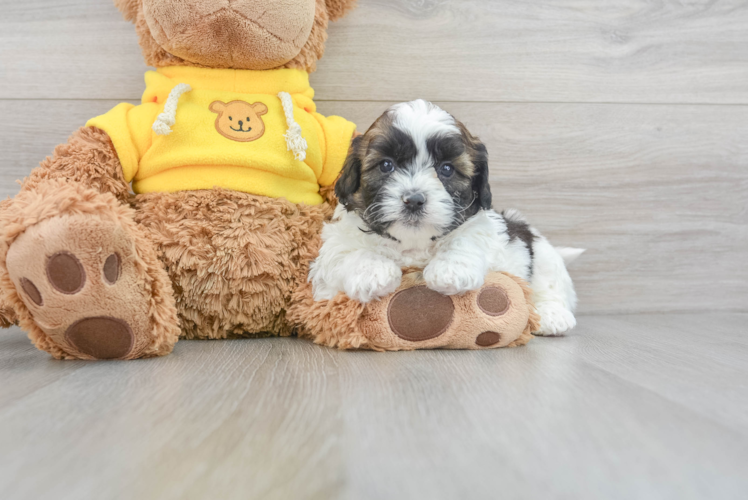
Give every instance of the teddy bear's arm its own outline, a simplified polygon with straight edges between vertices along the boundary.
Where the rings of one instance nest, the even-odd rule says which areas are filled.
[[[356,125],[353,123],[338,116],[331,116],[327,117],[315,112],[313,115],[320,125],[323,132],[326,148],[326,156],[322,171],[318,178],[320,186],[330,186],[334,183],[341,171],[346,157],[356,131]]]

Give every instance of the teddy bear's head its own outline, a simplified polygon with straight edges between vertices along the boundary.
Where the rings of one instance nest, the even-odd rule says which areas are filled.
[[[293,68],[313,71],[324,50],[328,21],[338,19],[354,6],[355,0],[113,0],[126,19],[134,22],[147,64],[157,67],[180,65],[214,68],[255,69]]]

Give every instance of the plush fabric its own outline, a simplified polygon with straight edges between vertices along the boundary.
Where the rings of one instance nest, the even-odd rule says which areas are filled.
[[[5,302],[14,308],[20,327],[27,331],[35,345],[58,358],[81,359],[95,359],[90,353],[83,352],[66,338],[67,329],[78,321],[94,317],[115,317],[128,323],[133,331],[132,348],[120,357],[125,359],[165,355],[171,351],[180,331],[171,284],[152,244],[134,220],[132,208],[119,202],[112,194],[100,192],[77,182],[55,179],[24,190],[0,214],[0,286],[5,294]],[[59,286],[55,287],[49,274],[48,257],[61,251],[74,255],[85,271],[85,282],[79,291],[61,291]],[[114,285],[107,284],[100,278],[106,258],[113,253],[118,253],[124,264],[123,277]],[[42,300],[38,305],[20,283],[28,279],[40,293]],[[102,339],[102,344],[108,343],[108,339]]]
[[[307,264],[317,253],[322,223],[332,215],[332,208],[326,203],[314,206],[297,205],[285,200],[256,196],[229,190],[209,190],[139,195],[135,198],[136,220],[146,231],[159,250],[163,263],[171,277],[184,338],[221,338],[241,336],[291,335],[294,326],[286,320],[285,311],[294,290],[305,281]]]
[[[539,317],[533,305],[529,286],[521,279],[505,273],[488,274],[483,288],[458,296],[447,297],[426,289],[421,270],[405,270],[401,286],[394,294],[364,306],[341,293],[331,300],[313,301],[311,284],[305,283],[295,291],[288,313],[289,320],[300,324],[299,334],[320,344],[341,349],[406,350],[430,348],[476,349],[517,346],[526,344],[532,337],[531,332],[539,326]],[[491,311],[480,305],[487,302],[481,296],[498,294],[506,297],[505,307]]]
[[[355,7],[355,1],[345,0],[326,0],[327,11],[330,20],[335,21],[342,17]]]
[[[263,2],[243,1],[190,0],[186,9],[182,3],[169,0],[143,0],[143,14],[151,35],[163,49],[178,57],[211,67],[235,68],[264,70],[277,68],[295,57],[309,38],[315,15],[315,5],[307,0],[291,0]]]
[[[98,129],[84,127],[74,132],[66,143],[57,146],[52,155],[43,160],[38,168],[34,169],[24,181],[22,189],[29,190],[42,186],[54,180],[64,180],[84,184],[102,193],[109,193],[115,196],[121,202],[126,203],[130,196],[128,183],[124,180],[124,176],[120,161],[109,137],[104,131]],[[8,200],[8,206],[12,205],[12,200]]]
[[[134,22],[144,57],[148,66],[161,67],[170,66],[207,67],[226,67],[236,69],[259,69],[252,66],[233,61],[227,65],[214,65],[211,61],[197,62],[168,52],[154,37],[143,10],[139,5],[141,1],[153,1],[151,0],[117,0],[118,6],[127,20]],[[331,20],[336,20],[353,8],[355,4],[355,0],[322,0],[315,0],[314,18],[308,38],[296,56],[278,67],[300,69],[309,72],[315,71],[317,61],[323,56],[330,16],[328,14],[328,2],[335,17]],[[194,37],[193,42],[200,42],[199,37]]]
[[[300,70],[286,69],[262,71],[169,67],[145,74],[146,88],[140,105],[120,104],[106,114],[90,120],[87,125],[105,131],[113,141],[126,182],[133,181],[133,190],[138,193],[187,191],[220,187],[275,198],[283,197],[294,203],[322,204],[319,187],[332,184],[341,170],[356,125],[337,116],[325,117],[317,113],[307,73]],[[289,126],[278,92],[288,92],[293,98],[293,118],[299,125],[307,146],[305,161],[296,160],[285,139]],[[181,96],[176,107],[176,121],[168,135],[157,135],[151,127],[162,111],[170,93],[180,83],[187,83],[193,89]],[[241,139],[244,134],[235,131],[251,128],[248,142]],[[251,108],[261,106],[260,115]],[[262,135],[256,134],[262,127]]]

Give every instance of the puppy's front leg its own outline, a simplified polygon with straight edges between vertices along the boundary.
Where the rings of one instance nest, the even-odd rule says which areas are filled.
[[[376,254],[364,251],[358,251],[346,257],[341,270],[347,270],[343,280],[343,289],[349,297],[362,303],[367,303],[393,293],[400,285],[402,277],[401,268],[391,260]]]
[[[330,300],[340,292],[345,292],[349,297],[362,303],[366,303],[390,294],[400,286],[402,275],[401,268],[393,261],[368,249],[360,240],[363,237],[357,227],[346,233],[344,224],[332,224],[326,226],[323,231],[324,243],[317,258],[310,266],[309,279],[312,283],[314,300]]]
[[[465,224],[451,235],[439,248],[435,256],[424,269],[424,278],[429,288],[445,295],[455,295],[480,288],[484,283],[485,276],[488,271],[488,263],[480,239],[470,221]]]

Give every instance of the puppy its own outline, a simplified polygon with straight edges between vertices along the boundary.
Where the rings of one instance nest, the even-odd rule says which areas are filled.
[[[521,277],[531,284],[537,309],[541,317],[541,328],[536,334],[558,335],[575,327],[576,294],[562,255],[515,211],[494,212],[488,178],[488,158],[485,146],[452,116],[432,103],[417,100],[395,105],[384,113],[365,134],[355,139],[335,189],[339,202],[332,223],[325,225],[322,234],[323,245],[317,259],[311,264],[309,276],[316,300],[332,299],[341,290],[353,299],[365,303],[393,293],[400,285],[402,267],[421,267],[428,287],[443,294],[452,295],[480,288],[488,271],[505,271]],[[571,249],[561,249],[571,258],[582,252]]]

